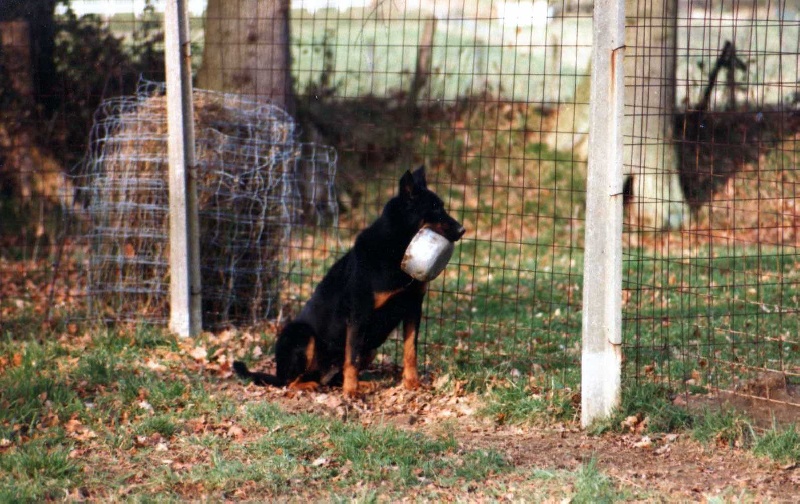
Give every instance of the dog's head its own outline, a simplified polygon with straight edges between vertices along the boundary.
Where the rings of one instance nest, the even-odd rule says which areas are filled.
[[[465,228],[448,214],[441,199],[432,191],[427,188],[425,169],[424,165],[413,172],[408,171],[400,178],[398,198],[401,203],[401,211],[403,215],[403,219],[414,234],[424,227],[430,228],[453,242],[457,241],[465,234]]]

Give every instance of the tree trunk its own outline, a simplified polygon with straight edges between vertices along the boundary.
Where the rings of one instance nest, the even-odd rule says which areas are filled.
[[[255,99],[268,100],[292,113],[294,109],[290,68],[289,37],[289,0],[209,0],[206,11],[205,36],[202,64],[197,76],[197,85],[201,88],[247,95]]]
[[[625,61],[626,83],[626,126],[625,174],[633,178],[633,207],[641,224],[659,229],[678,228],[688,219],[688,207],[681,189],[678,173],[678,159],[673,142],[673,121],[675,109],[675,78],[677,23],[677,0],[626,0],[626,13],[628,20],[626,31],[627,56]]]
[[[419,95],[428,79],[431,72],[433,41],[435,35],[437,20],[435,16],[431,16],[425,21],[417,55],[417,62],[414,76],[407,99],[407,109],[412,120],[413,125],[418,117],[418,103]]]
[[[6,125],[6,120],[0,120],[0,138],[5,139],[0,145],[2,157],[6,158],[5,163],[0,163],[0,180],[17,176],[16,191],[24,202],[29,202],[32,195],[32,177],[34,169],[31,153],[33,142],[30,115],[20,121],[19,118],[31,113],[34,108],[34,76],[29,25],[28,21],[21,19],[0,22],[0,71],[5,71],[11,93],[15,95],[16,101],[23,110],[18,110],[17,122]]]

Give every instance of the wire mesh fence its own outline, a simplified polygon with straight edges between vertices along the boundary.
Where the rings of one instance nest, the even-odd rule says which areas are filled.
[[[632,159],[634,177],[645,178],[671,164],[670,174],[660,176],[663,188],[639,197],[638,204],[660,203],[672,214],[665,220],[630,219],[626,231],[624,322],[628,375],[641,380],[666,381],[685,393],[684,400],[701,402],[707,392],[728,391],[778,402],[799,404],[797,345],[797,243],[795,227],[797,132],[798,22],[796,5],[785,2],[686,2],[674,19],[676,46],[676,110],[649,111],[664,122],[672,121],[673,146],[655,131],[635,131],[628,139],[629,144],[660,144],[660,158]],[[644,78],[630,84],[645,87],[639,100],[628,104],[629,116],[647,116],[645,95],[661,85],[657,80]],[[680,223],[680,231],[664,231],[670,217]],[[662,12],[654,15],[654,23],[673,24]]]
[[[332,135],[340,156],[339,192],[343,207],[338,234],[340,246],[334,256],[352,243],[354,235],[378,215],[382,206],[395,191],[402,170],[426,164],[429,184],[444,200],[447,208],[468,229],[446,271],[428,287],[421,346],[426,364],[437,373],[459,372],[521,376],[533,373],[560,385],[573,383],[578,373],[585,157],[580,157],[588,127],[588,60],[591,50],[590,14],[562,10],[558,15],[545,4],[508,3],[507,13],[491,2],[453,5],[435,2],[416,5],[379,3],[377,7],[316,10],[293,9],[293,67],[299,107],[314,129]],[[401,345],[397,341],[384,347],[384,359],[394,361]],[[527,18],[516,15],[512,9],[528,8]]]
[[[240,282],[225,273],[231,264],[216,259],[206,264],[217,319],[226,322],[252,310],[284,320],[295,314],[332,262],[350,246],[357,233],[378,216],[404,170],[426,164],[429,184],[467,230],[446,271],[430,285],[424,308],[421,356],[431,374],[456,373],[476,379],[530,377],[538,387],[577,389],[579,370],[592,4],[578,1],[362,2],[304,0],[290,4],[288,23],[292,96],[249,90],[245,100],[271,100],[290,112],[297,136],[291,148],[280,142],[280,155],[256,138],[261,127],[236,122],[235,133],[211,125],[199,142],[206,153],[205,217],[208,255],[236,261],[244,275]],[[800,15],[796,5],[781,1],[630,2],[627,48],[626,213],[623,305],[624,379],[667,383],[688,398],[721,389],[797,404],[797,194],[795,177]],[[31,188],[24,203],[5,202],[0,264],[9,294],[0,305],[6,317],[30,316],[44,296],[49,311],[72,311],[106,268],[83,253],[79,242],[59,240],[64,226],[59,213],[67,209],[68,220],[86,210],[66,207],[61,195],[72,191],[69,163],[41,159],[16,174],[0,170],[3,181]],[[142,194],[137,206],[157,242],[166,215],[155,207],[164,197],[163,179],[139,174],[77,183],[93,195],[102,188],[109,202],[95,214],[95,222],[117,221],[107,263],[112,271],[102,289],[116,296],[112,309],[138,319],[143,309],[125,298],[119,263],[127,261],[126,244],[140,218],[119,218],[122,192]],[[190,24],[197,71],[215,25],[241,32],[242,40],[212,43],[232,50],[222,58],[227,74],[249,81],[245,66],[281,71],[273,58],[245,59],[261,28],[240,1],[237,12],[214,10],[201,1]],[[138,56],[159,52],[158,38],[141,36],[142,28],[159,32],[158,8],[142,16],[131,1],[103,2],[119,9],[96,23]],[[161,308],[156,319],[162,319],[166,275],[163,245],[150,245],[152,265],[126,266]],[[160,81],[164,70],[155,64],[134,74],[107,70],[115,91],[129,96],[139,74]],[[276,242],[261,242],[262,212],[300,217],[280,221]],[[263,273],[276,261],[286,261],[278,301],[262,302],[275,284]],[[400,339],[385,344],[378,362],[398,362]],[[291,202],[277,185],[287,173],[293,174]],[[29,115],[22,124],[32,130],[49,123],[42,116]],[[132,145],[132,158],[148,163],[148,149]],[[214,171],[219,164],[240,166],[234,174]],[[99,104],[104,87],[88,92]],[[85,147],[74,139],[68,147],[82,153]],[[82,260],[93,275],[77,274]],[[12,159],[11,148],[3,143],[3,158]],[[104,149],[115,135],[103,134]],[[47,289],[26,289],[26,281]],[[147,140],[139,128],[134,139]],[[278,174],[264,168],[279,164]]]

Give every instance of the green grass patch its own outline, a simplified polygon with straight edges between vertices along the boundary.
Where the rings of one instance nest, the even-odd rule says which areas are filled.
[[[796,345],[790,335],[798,333],[797,317],[786,317],[782,312],[796,309],[798,305],[793,286],[800,281],[800,271],[797,267],[797,257],[778,248],[743,249],[709,246],[692,252],[684,257],[657,257],[642,250],[629,250],[624,265],[625,285],[629,296],[623,311],[623,339],[625,343],[626,375],[642,375],[648,366],[654,374],[674,383],[684,383],[698,391],[710,385],[724,388],[743,378],[741,367],[780,369],[797,362],[798,353],[792,349]]]
[[[594,456],[574,470],[535,469],[525,476],[536,485],[534,491],[529,500],[538,502],[554,500],[577,503],[609,503],[633,500],[647,500],[647,495],[639,489],[626,488],[602,472],[598,466]]]
[[[577,410],[573,401],[574,393],[567,389],[542,389],[541,387],[531,386],[527,380],[519,380],[495,386],[485,393],[486,406],[480,411],[481,414],[495,419],[498,423],[548,423],[554,421],[571,421],[577,416]]]
[[[55,364],[58,358],[62,353],[57,345],[29,342],[14,351],[14,346],[9,344],[3,345],[6,354],[12,356],[16,354],[23,356],[20,365],[6,370],[0,374],[0,434],[4,437],[11,439],[19,433],[27,433],[34,430],[41,421],[49,416],[56,415],[62,418],[67,418],[83,408],[78,394],[57,371]]]
[[[792,425],[787,428],[780,428],[776,426],[757,437],[753,449],[756,454],[767,456],[774,460],[784,463],[800,463],[800,432],[798,432],[796,425]]]
[[[612,503],[624,500],[624,495],[618,491],[612,480],[598,469],[595,458],[582,465],[576,472],[574,486],[575,493],[572,498],[571,502],[578,504],[597,504]]]
[[[465,481],[478,481],[508,470],[509,466],[504,457],[493,451],[460,451],[453,435],[434,437],[389,427],[366,428],[359,425],[311,415],[288,415],[272,404],[247,407],[246,416],[254,424],[267,428],[271,434],[246,448],[251,457],[263,457],[265,463],[288,479],[300,473],[311,479],[331,478],[343,487],[362,482],[373,484],[388,482],[396,488],[421,485],[431,481],[440,486],[452,486]]]
[[[646,432],[673,432],[691,428],[695,418],[686,408],[673,404],[673,391],[666,384],[646,383],[630,383],[623,385],[624,392],[621,405],[608,419],[596,422],[591,428],[591,432],[598,434],[607,431],[619,431],[626,428],[622,425],[624,420],[630,417],[637,417],[636,425],[647,420],[646,427]]]
[[[0,453],[0,502],[30,502],[64,498],[64,491],[77,475],[78,465],[69,459],[70,446],[63,438],[41,438],[17,445]]]
[[[757,435],[751,421],[739,412],[731,408],[726,408],[719,410],[706,410],[695,415],[692,430],[693,437],[707,444],[715,444],[719,446],[746,448],[752,446],[753,442]]]

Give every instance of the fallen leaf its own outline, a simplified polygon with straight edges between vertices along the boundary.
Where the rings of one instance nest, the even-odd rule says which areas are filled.
[[[64,426],[65,429],[68,434],[72,434],[76,432],[82,428],[82,425],[80,421],[74,418],[72,418],[65,423]]]
[[[206,348],[202,346],[198,346],[191,350],[189,353],[191,357],[198,361],[203,361],[207,360],[207,352]]]
[[[145,362],[145,366],[150,369],[157,372],[162,372],[167,370],[166,366],[163,365],[157,362],[151,358],[148,358]]]
[[[243,430],[240,426],[236,425],[232,425],[228,430],[227,432],[227,436],[231,438],[238,439],[242,438],[244,434]]]

